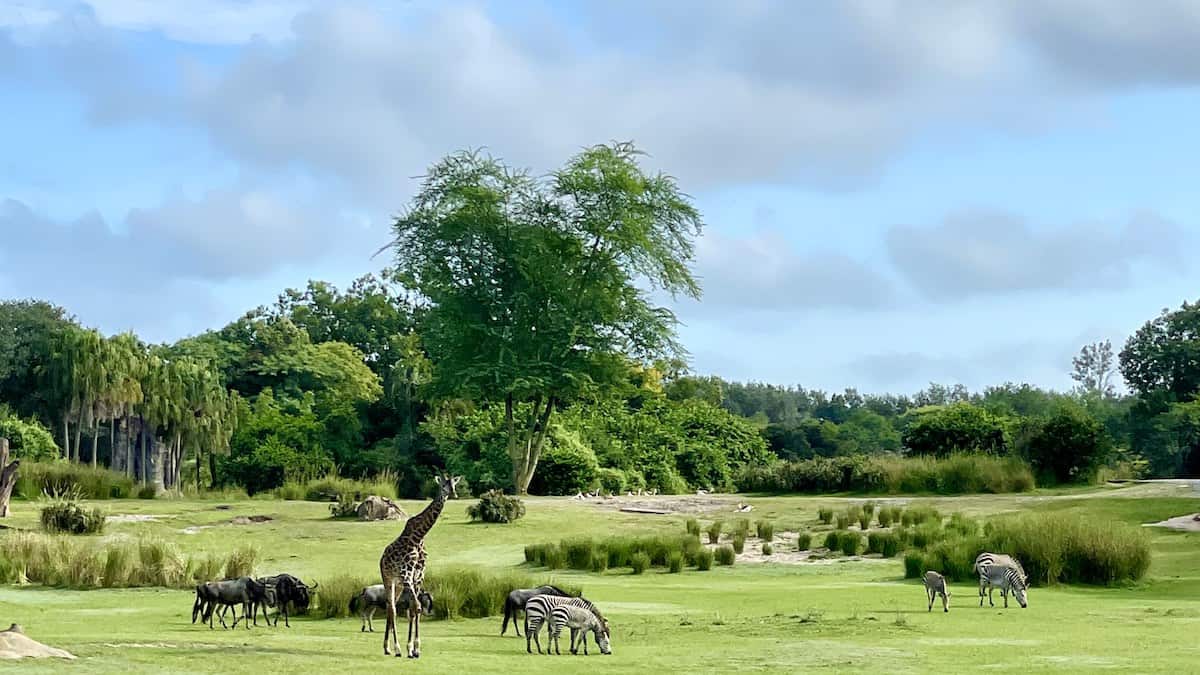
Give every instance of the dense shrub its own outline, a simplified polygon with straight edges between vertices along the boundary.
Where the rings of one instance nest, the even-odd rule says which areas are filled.
[[[740,491],[817,493],[854,492],[898,494],[923,493],[951,494],[1023,492],[1035,487],[1032,471],[1020,458],[960,454],[942,458],[922,457],[854,457],[815,458],[793,462],[780,462],[764,467],[747,467],[737,477],[737,486]]]
[[[617,495],[626,493],[628,484],[626,473],[617,468],[603,467],[598,469],[597,474],[597,479],[602,490],[607,493]]]
[[[902,435],[902,443],[909,453],[916,455],[928,455],[942,457],[961,452],[974,453],[1003,454],[1007,447],[1005,432],[1005,420],[980,407],[967,403],[955,403],[950,405],[933,407],[913,412],[914,418],[906,427]]]
[[[695,563],[698,570],[702,571],[706,571],[711,569],[714,559],[714,555],[711,549],[703,548],[695,555]]]
[[[0,438],[7,438],[10,442],[10,450],[13,456],[25,462],[52,461],[58,458],[59,450],[51,433],[39,422],[33,419],[20,419],[4,408],[0,406]]]
[[[103,531],[105,523],[105,515],[98,509],[87,510],[72,500],[56,500],[42,508],[40,518],[43,530],[51,534],[60,533],[80,535],[85,534],[98,534]]]
[[[768,520],[758,520],[756,523],[756,533],[759,538],[769,542],[774,538],[774,524]]]
[[[202,556],[185,556],[175,544],[153,539],[132,540],[124,539],[109,541],[75,538],[26,532],[12,532],[0,538],[0,560],[7,561],[0,565],[0,583],[34,583],[48,586],[84,589],[153,586],[172,588],[187,588],[201,582],[217,579],[230,569],[246,574],[252,570],[258,558],[257,549],[241,548],[228,555],[206,554]]]
[[[548,443],[538,463],[537,470],[530,485],[530,493],[546,495],[572,495],[591,488],[597,482],[599,467],[597,459],[591,448],[584,445],[576,434],[558,428],[553,443]]]
[[[771,556],[773,553],[773,548],[772,544],[768,542],[764,542],[762,545],[762,552],[764,556]]]
[[[630,567],[632,568],[633,574],[642,574],[650,565],[650,558],[645,552],[637,552],[632,555],[630,561]]]
[[[14,488],[14,496],[26,499],[36,499],[45,494],[54,495],[72,494],[81,499],[101,500],[131,498],[135,492],[135,483],[133,479],[115,471],[62,461],[48,462],[22,462]]]
[[[811,546],[812,536],[810,532],[799,532],[797,540],[797,550],[802,551],[809,550]]]
[[[148,483],[138,486],[136,493],[136,498],[144,500],[151,500],[157,498],[157,487],[153,484]]]
[[[1074,404],[1063,406],[1041,424],[1025,446],[1025,451],[1031,464],[1042,480],[1064,483],[1089,479],[1104,461],[1108,453],[1109,441],[1104,425]]]
[[[473,521],[480,521],[490,523],[509,523],[525,516],[525,506],[521,500],[515,496],[506,495],[497,490],[490,490],[481,496],[478,503],[468,506],[466,512],[468,517]]]
[[[732,547],[727,545],[726,545],[715,548],[714,555],[717,564],[726,566],[733,565],[736,559],[736,553]]]
[[[710,523],[707,529],[708,538],[710,544],[714,544],[718,543],[723,525],[722,521],[717,520]]]
[[[823,507],[818,510],[818,517],[821,522],[827,524],[831,523],[834,517],[834,512],[833,508]]]

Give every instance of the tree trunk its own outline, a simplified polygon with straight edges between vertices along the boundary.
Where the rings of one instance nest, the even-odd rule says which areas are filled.
[[[7,517],[11,495],[15,482],[20,460],[16,458],[9,464],[9,441],[5,438],[0,438],[0,467],[4,467],[0,471],[0,517]]]
[[[201,488],[201,444],[197,443],[195,447],[196,448],[195,457],[195,485],[198,493]]]
[[[149,482],[149,472],[148,468],[149,452],[149,434],[147,430],[144,417],[139,416],[140,427],[139,432],[139,437],[140,443],[138,480],[143,483]]]
[[[133,449],[134,437],[132,433],[132,416],[126,415],[124,421],[125,434],[124,445],[124,469],[126,476],[133,477]]]
[[[81,452],[80,452],[82,428],[82,414],[77,416],[75,430],[74,441],[72,449],[72,457],[74,462],[79,463],[81,460]]]
[[[173,464],[173,472],[172,481],[173,487],[176,491],[180,491],[180,482],[182,470],[183,449],[182,438],[181,434],[176,434],[175,457]]]
[[[69,419],[69,413],[63,413],[63,459],[70,460],[70,450],[71,446],[70,442]]]
[[[97,419],[93,421],[93,425],[91,443],[91,467],[96,469],[97,465],[98,444],[99,430],[99,420]]]
[[[518,495],[526,495],[540,457],[548,431],[550,419],[554,409],[555,399],[552,395],[546,398],[544,409],[539,410],[541,401],[539,396],[530,415],[530,422],[526,432],[520,440],[516,453],[512,455],[514,462],[514,489]],[[506,404],[506,414],[509,409]]]
[[[117,427],[118,422],[115,416],[110,419],[110,449],[109,467],[111,470],[114,466],[116,461],[117,451],[116,449]]]
[[[210,474],[210,489],[216,490],[217,486],[216,479],[217,474],[216,467],[215,451],[213,447],[210,447],[208,453],[208,459]],[[198,470],[198,476],[199,474],[199,468]]]

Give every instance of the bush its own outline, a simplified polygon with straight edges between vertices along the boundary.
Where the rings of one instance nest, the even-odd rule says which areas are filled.
[[[497,490],[490,490],[481,496],[479,502],[467,507],[467,515],[473,521],[479,521],[491,523],[509,523],[525,516],[525,507],[522,501],[515,496],[508,496]]]
[[[770,483],[769,491],[825,494],[837,492],[855,492],[901,494],[924,493],[951,494],[1024,492],[1035,486],[1031,467],[1018,457],[971,454],[960,454],[941,458],[925,457],[851,456],[828,458],[820,457],[792,462],[781,462],[765,467],[745,468],[736,480],[738,489],[744,491],[760,491],[762,482]],[[830,509],[828,517],[830,522],[834,516]]]
[[[581,539],[565,540],[559,544],[565,555],[568,569],[586,570],[591,567],[593,558],[596,552],[596,544],[592,539]]]
[[[313,592],[315,597],[310,606],[310,614],[318,618],[342,618],[350,616],[349,605],[351,599],[355,597],[366,587],[380,582],[378,577],[357,577],[346,575],[341,575],[330,578],[319,580],[317,590]]]
[[[619,469],[613,468],[603,467],[598,469],[597,474],[597,479],[602,490],[608,494],[619,495],[626,492],[628,483],[625,473]]]
[[[303,499],[309,501],[339,501],[347,499],[360,502],[371,494],[395,500],[398,496],[397,489],[397,476],[386,471],[373,478],[365,480],[357,480],[340,477],[334,471],[324,477],[310,480],[305,482],[288,481],[275,490],[275,495],[283,499],[294,500]]]
[[[700,525],[697,519],[693,518],[688,518],[686,522],[686,530],[689,535],[699,537],[701,532]]]
[[[717,564],[729,566],[729,565],[733,565],[736,559],[736,554],[734,550],[731,546],[726,545],[715,548],[714,555]]]
[[[973,537],[979,534],[979,526],[978,522],[960,513],[955,513],[950,516],[948,521],[945,525],[945,529],[960,536],[967,537]]]
[[[740,532],[739,532],[734,535],[732,542],[732,547],[736,554],[740,554],[744,552],[744,550],[746,535]]]
[[[590,569],[593,573],[602,573],[608,569],[608,554],[601,552],[593,553]]]
[[[893,557],[899,552],[902,546],[899,536],[893,532],[874,531],[868,534],[867,552],[880,554],[884,557],[888,558]]]
[[[684,560],[684,555],[680,552],[676,551],[669,554],[667,560],[667,565],[669,573],[678,573],[682,571]]]
[[[823,507],[818,510],[818,517],[820,521],[825,524],[828,524],[832,522],[834,515],[833,508]]]
[[[135,492],[135,481],[119,472],[61,461],[47,462],[29,462],[23,461],[18,472],[18,478],[14,488],[14,496],[30,500],[46,495],[56,496],[70,494],[80,499],[102,500],[131,498]]]
[[[695,565],[699,571],[707,571],[711,569],[714,559],[713,551],[707,548],[703,548],[695,554]]]
[[[630,561],[630,567],[632,568],[633,574],[642,574],[650,565],[650,558],[645,552],[639,552],[632,555]]]
[[[151,500],[157,498],[157,489],[155,485],[147,483],[139,486],[137,490],[136,497],[143,500]]]
[[[905,578],[912,579],[921,578],[927,570],[925,568],[924,557],[922,553],[918,551],[910,551],[904,555]]]
[[[710,544],[714,544],[718,543],[723,525],[722,521],[717,520],[712,522],[707,529],[708,538]]]
[[[840,533],[839,539],[840,547],[843,553],[848,556],[856,555],[859,551],[861,547],[861,535],[856,532],[845,531]]]
[[[1090,478],[1107,457],[1110,444],[1107,433],[1100,422],[1076,405],[1063,406],[1040,425],[1027,444],[1025,451],[1039,478],[1049,482],[1065,483],[1082,481]]]
[[[7,438],[10,442],[10,449],[12,456],[26,462],[51,462],[58,458],[59,450],[50,431],[35,419],[20,419],[0,405],[0,438]]]
[[[78,535],[102,533],[105,525],[105,515],[98,509],[87,510],[72,500],[63,500],[53,502],[41,509],[41,521],[42,529],[49,533],[62,533]]]
[[[530,492],[543,495],[573,495],[581,491],[591,488],[598,478],[599,466],[595,455],[592,450],[581,442],[577,435],[555,426],[554,443],[548,439],[530,486]]]
[[[772,544],[768,542],[764,542],[762,545],[762,552],[764,556],[771,556],[773,553],[773,548]]]
[[[941,457],[963,452],[971,453],[975,452],[998,455],[1004,453],[1007,447],[1005,431],[1005,420],[978,406],[966,402],[932,407],[914,412],[915,419],[907,425],[902,435],[902,443],[909,453],[916,455],[928,455]]]
[[[812,536],[810,532],[802,532],[798,534],[797,543],[797,550],[802,551],[809,550],[811,546]]]
[[[554,583],[567,593],[576,596],[580,595],[580,589],[549,579],[541,580],[521,574],[483,572],[474,568],[447,568],[433,570],[426,576],[425,585],[434,599],[434,619],[483,618],[502,614],[504,601],[511,589],[534,587],[543,583]]]
[[[772,541],[774,533],[774,526],[771,521],[763,520],[756,521],[756,533],[759,538],[768,542]]]
[[[840,547],[840,531],[835,530],[829,532],[825,537],[823,546],[831,551],[837,551]]]
[[[1025,514],[990,522],[984,532],[990,550],[1003,551],[1020,561],[1033,584],[1074,583],[1105,585],[1141,579],[1149,568],[1151,556],[1148,536],[1143,529],[1110,522],[1094,522],[1077,515],[1056,514]]]

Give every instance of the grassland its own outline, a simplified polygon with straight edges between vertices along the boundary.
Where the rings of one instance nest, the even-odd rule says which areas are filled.
[[[369,672],[382,666],[405,672],[617,672],[930,672],[990,670],[1021,672],[1189,671],[1200,654],[1200,534],[1154,530],[1152,567],[1145,581],[1121,588],[1059,587],[1033,589],[1028,609],[979,608],[973,587],[955,586],[950,613],[927,612],[920,583],[904,581],[900,560],[718,566],[707,572],[629,574],[628,569],[597,574],[531,571],[576,583],[612,617],[614,656],[527,657],[523,638],[499,636],[500,618],[428,622],[423,625],[423,657],[418,661],[382,657],[382,621],[374,634],[360,634],[358,619],[296,619],[291,629],[211,630],[190,624],[191,597],[188,592],[157,589],[73,591],[35,587],[0,587],[0,621],[20,621],[31,637],[77,654],[78,662],[1,664],[27,672]],[[262,499],[233,501],[159,499],[98,502],[110,515],[157,516],[155,520],[110,522],[105,537],[151,535],[176,541],[186,552],[221,552],[252,542],[262,551],[259,573],[286,571],[312,581],[344,574],[376,576],[379,551],[399,532],[400,524],[330,520],[326,504]],[[474,566],[501,571],[523,569],[523,545],[578,535],[682,533],[687,515],[637,515],[563,499],[532,499],[525,518],[511,525],[469,524],[464,502],[451,503],[427,540],[431,567]],[[1150,522],[1200,510],[1200,497],[1187,486],[1151,485],[1116,489],[930,499],[942,512],[962,511],[979,516],[1015,510],[1067,510],[1105,521]],[[844,504],[835,498],[751,497],[754,518],[772,517],[779,532],[816,525],[818,506]],[[36,504],[16,501],[8,527],[37,528]],[[229,525],[234,516],[270,515],[270,523]],[[411,514],[424,504],[402,502]]]

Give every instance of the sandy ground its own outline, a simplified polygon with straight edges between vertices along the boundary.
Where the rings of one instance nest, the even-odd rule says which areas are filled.
[[[1160,522],[1144,524],[1147,527],[1162,527],[1179,530],[1193,532],[1200,532],[1200,513],[1175,517]]]
[[[170,518],[174,516],[164,515],[132,514],[118,514],[116,515],[110,515],[106,517],[106,522],[111,523],[136,522],[155,522],[161,519]]]
[[[14,623],[8,630],[0,631],[0,659],[14,660],[28,657],[37,658],[45,658],[50,657],[74,660],[75,656],[63,650],[50,647],[34,640],[25,635],[22,628]]]

